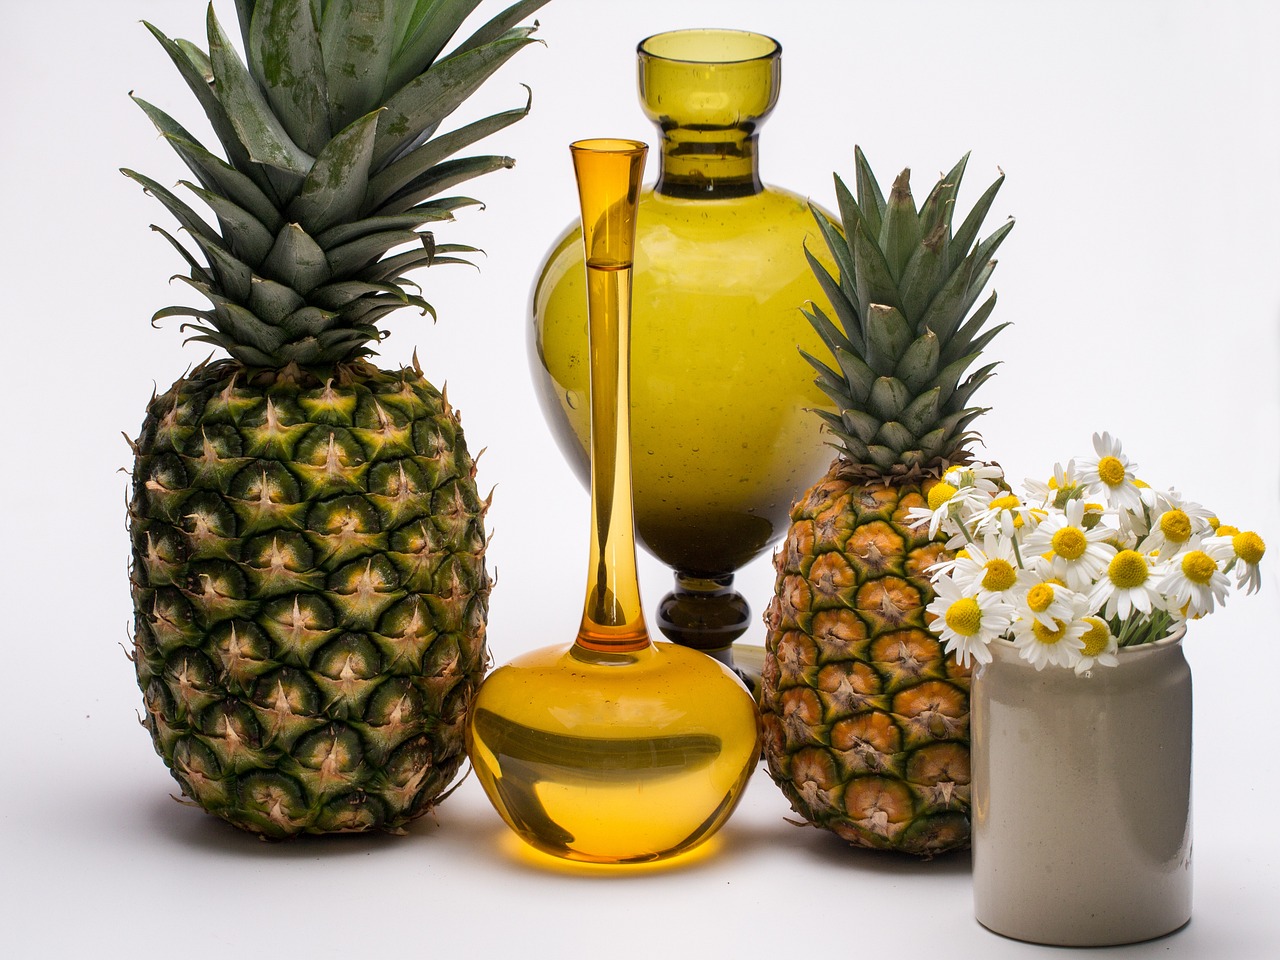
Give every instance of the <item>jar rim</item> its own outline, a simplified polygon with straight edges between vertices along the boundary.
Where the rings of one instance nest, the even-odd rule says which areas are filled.
[[[718,28],[690,28],[657,33],[643,39],[637,46],[637,55],[670,62],[694,64],[732,64],[774,59],[780,56],[782,48],[776,39],[758,32]],[[713,41],[726,46],[723,54],[718,56],[705,53],[695,54],[696,48],[707,41]]]
[[[1117,654],[1122,657],[1137,655],[1148,652],[1165,649],[1180,644],[1185,637],[1187,630],[1186,622],[1182,622],[1173,627],[1167,635],[1158,640],[1147,643],[1122,647],[1117,650]],[[1016,651],[1016,647],[1013,642],[1004,638],[996,638],[991,641],[992,647],[998,647],[1007,652]]]

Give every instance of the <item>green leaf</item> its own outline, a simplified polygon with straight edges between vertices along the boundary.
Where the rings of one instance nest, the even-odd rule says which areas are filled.
[[[945,365],[960,356],[967,354],[977,354],[981,348],[975,348],[974,343],[983,325],[993,310],[996,303],[997,294],[993,291],[980,308],[969,318],[948,343],[942,354],[941,363]],[[995,329],[1001,329],[1009,324],[1003,324]],[[987,336],[983,343],[991,338]]]
[[[863,219],[867,220],[868,236],[875,237],[879,235],[886,205],[884,197],[871,168],[859,145],[855,145],[855,169],[857,196]],[[841,203],[843,217],[845,203]]]
[[[159,200],[192,236],[220,245],[224,244],[222,237],[191,208],[167,189],[155,181],[133,170],[122,168],[121,173],[142,185],[145,191]]]
[[[326,255],[335,276],[342,277],[351,276],[377,261],[392,248],[408,243],[414,243],[422,241],[422,235],[412,231],[391,231],[391,232],[371,234],[341,246],[329,249]]]
[[[519,23],[545,5],[550,0],[520,0],[490,20],[456,48],[451,55],[473,49],[510,35]],[[534,31],[536,23],[531,27],[519,28],[521,33],[526,36]]]
[[[952,169],[936,183],[921,210],[921,233],[926,236],[941,226],[950,234],[956,198],[970,154],[966,152]]]
[[[221,102],[215,94],[211,85],[205,78],[204,70],[206,65],[211,72],[212,66],[204,56],[199,64],[184,51],[194,49],[189,43],[182,46],[169,39],[154,26],[144,21],[146,27],[162,46],[198,100],[232,166],[250,176],[264,191],[273,192],[271,184],[264,169],[250,162],[250,158]]]
[[[938,287],[945,279],[949,261],[949,241],[945,224],[939,224],[933,231],[922,239],[904,269],[899,285],[903,300],[902,311],[917,333],[925,329],[921,321]]]
[[[392,216],[380,216],[338,225],[316,236],[317,243],[326,250],[337,247],[373,233],[400,231],[413,231],[428,223],[453,220],[452,212],[416,207],[403,214]]]
[[[387,101],[385,111],[381,116],[374,156],[374,168],[380,170],[396,159],[403,150],[415,144],[424,131],[432,130],[449,115],[504,63],[520,49],[532,41],[524,38],[496,42],[439,62],[407,83]]]
[[[900,279],[907,264],[920,241],[920,226],[910,186],[910,169],[904,169],[894,181],[880,231],[878,244],[883,253],[891,275],[896,282]]]
[[[176,249],[186,262],[191,272],[192,279],[206,283],[212,283],[213,279],[204,266],[198,263],[188,250],[175,238],[165,230],[155,225],[151,225],[151,229],[161,235]]]
[[[918,437],[929,427],[936,423],[941,413],[941,388],[935,387],[919,396],[908,405],[899,419],[903,426],[911,432],[913,436]]]
[[[180,181],[213,210],[219,222],[223,239],[227,248],[238,257],[250,264],[260,264],[271,250],[274,243],[273,234],[250,213],[222,196],[185,181]]]
[[[965,380],[954,392],[952,403],[958,405],[963,405],[967,404],[975,391],[994,375],[994,370],[1000,363],[993,362],[978,369]]]
[[[268,279],[256,276],[251,279],[250,293],[247,302],[250,310],[269,324],[279,325],[284,318],[305,305],[305,300],[292,288]]]
[[[214,294],[210,296],[214,303],[215,323],[219,331],[233,338],[237,344],[248,346],[270,354],[284,342],[283,334],[277,329],[265,323],[241,305]]]
[[[866,314],[872,304],[882,304],[900,308],[901,304],[899,293],[888,266],[877,244],[866,234],[865,229],[860,227],[851,235],[851,246],[854,254],[857,302],[863,317],[864,326],[868,323]]]
[[[940,357],[940,348],[938,339],[929,329],[913,340],[902,355],[894,372],[906,385],[912,394],[916,394],[934,383],[937,374]]]
[[[321,31],[330,120],[333,129],[340,130],[379,107],[382,101],[388,73],[404,25],[399,15],[406,5],[402,0],[329,0],[325,5]]]
[[[240,34],[242,38],[249,38],[253,14],[257,0],[236,0],[236,4],[240,29]]]
[[[222,194],[250,212],[270,229],[278,230],[281,222],[274,203],[253,180],[210,152],[195,140],[188,131],[161,110],[135,96],[134,101],[144,110],[162,135],[206,189]]]
[[[852,399],[848,395],[847,384],[841,375],[806,352],[801,350],[801,354],[818,374],[814,381],[815,385],[838,406],[848,406]]]
[[[947,278],[945,282],[935,294],[919,321],[919,326],[933,330],[943,344],[949,342],[965,317],[966,302],[977,261],[972,255],[959,265]]]
[[[225,35],[210,4],[208,16],[210,55],[219,97],[239,139],[252,160],[300,177],[305,176],[315,160],[296,144],[285,129]]]
[[[249,299],[252,270],[243,262],[217,245],[200,243],[201,248],[208,259],[217,279],[216,288],[222,291],[227,297],[238,302],[244,302]]]
[[[913,340],[911,327],[899,310],[886,304],[872,303],[869,309],[866,322],[867,348],[864,355],[865,362],[877,375],[882,377],[894,374],[902,357]]]
[[[833,353],[839,365],[849,393],[852,399],[859,403],[866,403],[876,380],[875,374],[862,358],[847,350],[837,347]]]
[[[249,58],[273,112],[293,142],[313,155],[322,149],[331,137],[324,56],[321,50],[318,25],[314,17],[311,0],[257,0],[247,41]]]
[[[896,452],[895,460],[900,460],[902,452],[910,450],[917,442],[915,435],[901,423],[896,421],[889,421],[881,425],[875,439],[880,444],[890,448]]]
[[[333,225],[349,222],[358,216],[364,204],[379,114],[375,112],[366,115],[348,126],[324,147],[303,183],[298,195],[288,208],[288,216],[299,223],[313,236],[318,236]]]
[[[881,421],[867,413],[855,408],[848,408],[840,411],[842,421],[846,431],[864,443],[869,443],[878,431]]]
[[[206,53],[193,43],[182,38],[178,38],[174,41],[207,84],[212,84],[214,79],[211,61]]]
[[[332,328],[335,320],[339,318],[339,314],[313,306],[306,306],[288,315],[279,325],[282,331],[290,338],[318,335]]]
[[[524,107],[493,115],[434,138],[406,154],[390,165],[369,182],[369,208],[376,209],[406,186],[455,153],[525,117],[530,112],[531,96]]]
[[[978,357],[978,353],[971,353],[946,363],[937,376],[937,384],[940,390],[939,400],[942,407],[947,408],[956,405],[953,401],[953,396],[963,375],[968,368]]]
[[[515,162],[511,157],[497,156],[479,156],[443,162],[409,184],[401,191],[381,205],[378,212],[385,214],[399,213],[458,184],[490,172],[514,167]]]
[[[959,229],[953,234],[952,243],[953,258],[957,262],[969,253],[970,248],[974,243],[982,224],[1004,180],[1004,175],[1002,172],[998,177],[987,189],[970,211]]]
[[[465,20],[479,4],[481,0],[431,0],[431,2],[420,2],[409,27],[409,34],[398,51],[394,54],[386,80],[384,95],[400,90],[432,65]]]
[[[873,385],[867,401],[868,412],[874,416],[881,422],[897,419],[913,399],[910,393],[901,381],[893,377],[882,376],[877,379]]]
[[[262,273],[269,278],[291,287],[304,296],[311,290],[330,279],[332,273],[323,249],[297,224],[286,224],[277,236],[274,246],[263,264]]]
[[[810,252],[806,246],[803,251],[809,266],[822,291],[834,309],[844,331],[845,337],[855,352],[866,353],[865,336],[859,310],[847,297],[841,285],[819,261]],[[821,313],[816,303],[813,308]],[[825,320],[827,315],[821,314]]]
[[[810,203],[809,207],[832,257],[835,261],[839,272],[839,283],[849,304],[854,307],[856,314],[856,290],[854,261],[847,241],[834,222],[819,208],[814,204]],[[858,317],[854,322],[860,327],[862,321]]]
[[[833,355],[837,349],[853,350],[852,344],[848,339],[835,325],[817,304],[811,304],[811,309],[800,308],[802,313]]]
[[[382,294],[394,295],[400,298],[402,302],[408,303],[410,298],[400,287],[389,283],[372,283],[353,280],[327,284],[312,291],[309,298],[311,302],[328,310],[340,310],[361,297]]]

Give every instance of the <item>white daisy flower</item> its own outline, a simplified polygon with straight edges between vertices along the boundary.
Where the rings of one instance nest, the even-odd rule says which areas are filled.
[[[1083,638],[1090,625],[1076,614],[1083,612],[1083,599],[1076,595],[1072,605],[1071,613],[1067,618],[1054,620],[1052,624],[1046,624],[1038,619],[1020,619],[1013,623],[1014,635],[1012,639],[1021,656],[1039,670],[1050,664],[1065,667],[1074,667],[1078,661],[1084,646]]]
[[[975,534],[984,536],[990,533],[998,533],[1009,539],[1022,535],[1033,529],[1047,515],[1044,510],[1027,506],[1015,494],[1001,493],[989,501],[985,509],[973,516]]]
[[[1080,478],[1090,492],[1101,494],[1109,505],[1140,514],[1143,508],[1142,498],[1135,480],[1136,465],[1124,457],[1120,442],[1105,432],[1093,435],[1093,442],[1097,457],[1082,459],[1079,464]]]
[[[1256,532],[1239,530],[1222,524],[1217,529],[1217,535],[1206,539],[1204,543],[1204,549],[1225,565],[1224,570],[1236,569],[1238,587],[1251,594],[1258,590],[1261,583],[1259,565],[1266,548],[1263,540]]]
[[[1201,537],[1211,532],[1209,512],[1197,504],[1179,501],[1175,496],[1168,498],[1162,494],[1157,502],[1161,509],[1150,531],[1136,548],[1142,553],[1158,553],[1165,558],[1194,547]]]
[[[1062,579],[1074,590],[1087,591],[1103,574],[1118,550],[1107,541],[1115,532],[1099,523],[1087,529],[1085,523],[1086,504],[1081,500],[1075,499],[1068,502],[1064,511],[1050,513],[1023,541],[1024,553],[1046,556],[1053,576]]]
[[[971,595],[988,594],[1005,603],[1011,603],[1019,589],[1024,590],[1035,581],[1028,571],[1020,569],[1011,542],[996,535],[986,535],[980,548],[977,544],[969,544],[952,560],[944,561],[930,568],[930,576],[947,575],[965,593]]]
[[[1108,565],[1105,573],[1093,587],[1088,596],[1089,606],[1092,611],[1103,611],[1103,615],[1109,619],[1118,616],[1125,620],[1135,610],[1147,615],[1162,606],[1163,598],[1155,587],[1165,571],[1165,567],[1136,550],[1126,549],[1117,552]]]
[[[947,576],[935,583],[936,598],[925,610],[935,617],[929,628],[943,641],[946,651],[955,654],[958,664],[967,667],[972,659],[983,664],[993,659],[987,644],[1006,633],[1012,623],[1013,608],[990,594],[968,594]]]
[[[1050,581],[1041,581],[1032,585],[1027,591],[1018,596],[1014,605],[1017,616],[1025,621],[1037,621],[1044,627],[1052,629],[1057,622],[1074,618],[1078,594],[1064,585]]]
[[[1219,562],[1210,553],[1200,549],[1188,549],[1172,560],[1159,584],[1158,589],[1166,598],[1173,611],[1185,618],[1197,618],[1211,613],[1217,605],[1225,603],[1229,587],[1228,577],[1219,569]]]
[[[1070,460],[1065,467],[1059,463],[1055,463],[1053,475],[1046,483],[1030,479],[1024,480],[1024,487],[1033,499],[1042,504],[1055,506],[1061,510],[1069,500],[1078,498],[1083,494],[1085,487],[1077,472],[1074,460]]]
[[[913,527],[928,521],[928,534],[931,539],[937,536],[939,529],[959,535],[962,526],[967,524],[971,515],[984,509],[990,500],[994,485],[987,479],[978,477],[968,467],[949,470],[943,478],[931,487],[927,495],[928,508],[916,507],[908,509],[907,520]]]
[[[1090,616],[1084,618],[1087,628],[1082,636],[1083,647],[1074,668],[1077,675],[1081,675],[1098,665],[1110,667],[1118,666],[1118,642],[1105,621],[1099,618]]]

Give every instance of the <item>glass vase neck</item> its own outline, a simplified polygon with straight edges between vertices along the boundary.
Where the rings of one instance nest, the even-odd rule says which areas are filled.
[[[632,653],[651,646],[640,598],[635,546],[630,442],[630,344],[631,282],[640,186],[647,146],[637,140],[597,139],[574,142],[571,148],[580,201],[587,277],[590,381],[591,544],[589,573],[583,614],[574,654],[591,656]]]
[[[780,85],[781,45],[774,39],[757,33],[716,29],[696,29],[657,34],[642,41],[637,47],[639,96],[645,113],[661,130],[661,164],[655,191],[662,195],[691,198],[728,198],[753,195],[763,190],[758,161],[758,128],[776,104]]]

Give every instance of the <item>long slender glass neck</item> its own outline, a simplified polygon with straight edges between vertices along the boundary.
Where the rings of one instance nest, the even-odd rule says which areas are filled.
[[[630,438],[630,333],[631,285],[636,216],[646,146],[635,141],[593,140],[576,142],[572,148],[581,204],[587,279],[590,362],[591,530],[590,563],[584,609],[576,646],[595,653],[625,653],[643,649],[650,643],[640,598],[634,532]]]

